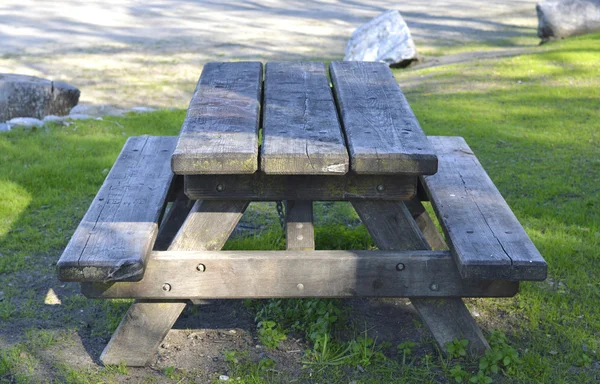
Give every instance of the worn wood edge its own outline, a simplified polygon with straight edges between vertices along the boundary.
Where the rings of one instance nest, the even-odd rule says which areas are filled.
[[[432,175],[436,173],[438,169],[438,159],[436,155],[430,155],[424,154],[421,159],[417,160],[401,154],[383,154],[379,153],[370,158],[364,156],[357,158],[351,153],[351,170],[358,174],[383,175]],[[402,164],[402,166],[385,166],[381,164],[391,163]],[[402,169],[401,172],[396,169]],[[375,168],[379,171],[374,171]]]
[[[120,264],[115,267],[111,260],[104,263],[97,261],[92,265],[82,265],[80,259],[76,262],[64,260],[62,255],[56,265],[56,273],[59,280],[66,282],[101,282],[106,283],[116,281],[138,281],[142,279],[146,266],[149,254],[154,244],[158,234],[158,223],[161,219],[167,206],[169,197],[176,181],[176,176],[172,175],[168,181],[169,185],[164,191],[162,198],[162,205],[157,222],[151,223],[147,223],[150,227],[150,235],[141,254],[124,259],[122,259]],[[97,193],[71,238],[63,253],[68,250],[74,237],[82,224],[85,220],[92,205],[96,200],[97,195],[101,192],[112,175],[116,162],[120,159],[123,152],[132,141],[139,139],[145,136],[131,136],[126,141],[110,171]],[[154,136],[163,140],[169,140],[173,141],[173,147],[177,138],[174,136]],[[108,265],[109,261],[112,265]]]
[[[358,175],[351,173],[342,176],[304,175],[267,175],[261,172],[250,175],[185,175],[184,180],[184,189],[187,196],[193,200],[202,200],[245,199],[253,201],[300,200],[344,201],[365,199],[376,200],[409,200],[415,198],[417,191],[417,176],[405,175]],[[299,191],[295,185],[311,186],[305,191]],[[344,183],[344,190],[340,191],[337,185],[338,181]],[[369,186],[365,192],[357,193],[364,190],[365,186]],[[319,187],[325,191],[318,191]]]
[[[515,261],[507,255],[510,260],[510,264],[503,263],[491,264],[488,262],[485,264],[472,263],[466,264],[459,262],[460,256],[456,250],[453,243],[452,232],[448,230],[446,223],[439,209],[436,197],[436,192],[427,184],[427,176],[420,176],[417,188],[419,193],[421,187],[430,202],[439,221],[450,249],[456,261],[461,276],[466,279],[487,279],[491,280],[495,279],[521,281],[544,281],[547,277],[547,264],[540,254],[541,260],[515,263]],[[501,193],[496,189],[513,215],[512,209],[508,205]],[[461,139],[466,147],[470,149],[464,138],[456,136],[455,138]],[[442,138],[445,136],[436,136]],[[480,165],[484,172],[483,166]],[[492,185],[495,185],[492,180]],[[515,220],[518,220],[515,215]]]
[[[145,277],[141,282],[120,282],[111,284],[81,283],[82,293],[90,298],[191,299],[224,298],[318,297],[512,297],[518,292],[518,282],[506,281],[468,281],[460,278],[449,251],[233,251],[199,252],[195,251],[163,252],[154,251],[151,255]],[[349,275],[340,276],[339,268],[348,268]],[[380,281],[380,276],[387,276],[398,281]],[[242,268],[246,273],[236,273],[235,268]],[[201,264],[204,270],[200,273],[196,267]],[[169,291],[163,290],[164,284],[169,284]],[[269,271],[266,275],[257,271]],[[370,277],[362,282],[364,276]]]
[[[174,173],[178,175],[227,174],[254,174],[258,169],[258,142],[256,153],[229,153],[227,161],[221,158],[217,158],[209,156],[202,156],[199,154],[191,154],[176,150],[173,154],[171,160],[171,167]],[[236,166],[230,164],[234,159]]]

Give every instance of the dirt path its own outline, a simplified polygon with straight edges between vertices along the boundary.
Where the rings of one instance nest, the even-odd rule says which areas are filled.
[[[34,75],[70,82],[82,90],[82,102],[96,104],[111,104],[123,107],[142,106],[186,108],[203,63],[213,60],[260,60],[339,59],[343,56],[348,37],[355,28],[388,9],[398,8],[406,19],[421,54],[444,54],[445,49],[457,49],[466,44],[508,48],[523,45],[519,36],[534,36],[536,22],[534,0],[493,1],[459,0],[439,2],[377,0],[360,2],[353,0],[270,0],[262,2],[201,0],[146,1],[120,0],[95,1],[57,0],[51,2],[38,0],[3,0],[0,4],[0,71]]]

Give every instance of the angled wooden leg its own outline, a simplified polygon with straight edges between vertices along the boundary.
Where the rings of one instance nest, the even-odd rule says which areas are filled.
[[[313,208],[312,201],[300,200],[293,201],[291,200],[286,203],[286,240],[287,250],[315,250],[313,218]]]
[[[172,207],[161,222],[158,234],[154,246],[154,250],[167,250],[179,230],[183,224],[195,202],[187,197],[181,188],[177,193],[175,200]]]
[[[430,247],[435,250],[443,250],[448,249],[447,244],[430,217],[422,203],[418,200],[412,200],[404,202],[405,204]]]
[[[129,366],[142,366],[147,364],[154,355],[155,351],[186,306],[186,301],[136,300],[129,309],[100,357],[101,362],[106,365],[114,365],[123,363]],[[227,240],[248,206],[249,201],[197,201],[167,250],[220,250]]]
[[[353,201],[352,204],[379,248],[383,250],[424,250],[431,248],[404,203],[399,201]],[[461,298],[446,298],[442,299],[424,298],[411,298],[411,302],[431,332],[442,351],[446,352],[446,343],[458,339],[469,339],[469,354],[474,355],[483,354],[489,347],[488,343],[463,302]]]

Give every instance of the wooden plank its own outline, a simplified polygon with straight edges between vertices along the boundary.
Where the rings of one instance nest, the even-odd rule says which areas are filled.
[[[169,166],[169,160],[176,143],[177,137],[157,137],[142,136],[129,138],[102,186],[64,251],[57,265],[58,278],[63,281],[135,281],[142,278],[148,254],[152,248],[158,229],[157,223],[165,204],[168,191],[174,177]]]
[[[242,174],[255,172],[258,167],[258,133],[262,84],[262,64],[258,62],[232,62],[224,63],[212,62],[205,65],[190,103],[177,146],[172,158],[172,170],[177,174]]]
[[[331,62],[330,69],[334,92],[346,136],[350,157],[351,169],[359,174],[434,174],[437,170],[437,158],[419,123],[391,72],[387,64],[375,62]]]
[[[244,298],[299,297],[437,297],[460,296],[491,297],[512,296],[517,292],[518,282],[486,281],[469,281],[461,278],[448,251],[221,251],[217,252],[153,252],[143,280],[135,283],[119,283],[104,285],[99,283],[87,284],[82,292],[88,297],[110,298],[129,297],[163,299]],[[165,292],[162,288],[165,283],[170,284],[171,289]],[[197,270],[198,265],[203,265],[203,272]]]
[[[248,205],[250,201],[240,200],[234,200],[224,201],[215,200],[211,201],[196,201],[184,224],[173,241],[169,249],[172,250],[219,250],[225,243],[237,225]]]
[[[441,224],[462,276],[466,278],[528,280],[544,280],[547,275],[547,265],[504,199],[464,140],[459,137],[429,137],[440,159],[439,171],[436,175],[424,177],[423,184]]]
[[[312,62],[271,62],[266,64],[264,89],[263,134],[263,142],[261,150],[261,170],[267,174],[334,175],[344,175],[349,169],[349,160],[324,64]]]
[[[186,301],[170,301],[136,300],[130,307],[102,353],[99,360],[105,365],[145,366],[151,362],[157,348],[174,324],[186,306]]]
[[[186,301],[168,300],[161,296],[160,300],[136,300],[131,306],[101,355],[100,360],[106,365],[113,365],[124,363],[129,366],[142,366],[148,364],[154,355],[157,348],[186,306]],[[194,248],[212,250],[220,250],[237,224],[247,206],[248,202],[207,202],[203,203],[197,202],[192,209],[192,213],[184,223],[168,249],[175,252],[188,250]],[[81,283],[82,292],[86,292],[93,287],[93,283]],[[159,288],[164,292],[171,289],[163,279]],[[214,221],[217,213],[222,213],[219,217],[218,224]],[[198,272],[197,263],[193,268]],[[195,233],[198,237],[193,239]],[[221,231],[219,234],[216,228]]]
[[[446,344],[456,339],[467,339],[470,343],[470,355],[482,355],[489,347],[488,343],[460,297],[439,299],[418,297],[410,297],[411,302],[434,337],[441,350],[446,352]],[[380,249],[389,250],[393,249],[400,250],[428,250],[429,246],[421,233],[407,208],[403,202],[384,202],[354,201],[353,205],[377,245]],[[465,283],[469,283],[484,288],[488,281],[460,279]],[[444,289],[438,281],[430,281],[429,290],[439,290]],[[494,284],[510,284],[510,282],[500,281],[495,281]],[[518,283],[515,284],[512,294],[516,294],[518,287]],[[452,268],[458,274],[455,263]],[[413,296],[422,296],[417,293]]]
[[[411,199],[415,194],[417,176],[376,176],[348,174],[339,176],[266,175],[260,171],[252,175],[197,175],[185,177],[185,191],[190,199],[245,199],[255,201],[284,200],[334,200],[375,199],[388,200]]]
[[[436,226],[423,205],[419,200],[414,199],[404,202],[431,249],[438,250],[446,250],[448,247],[444,239],[438,230]]]
[[[159,225],[159,231],[154,246],[153,250],[167,250],[187,217],[195,202],[190,200],[184,193],[182,184],[178,192],[177,192],[175,200],[164,218]]]
[[[312,201],[300,200],[291,200],[286,202],[286,244],[287,250],[314,250],[315,248],[313,216],[313,208]]]

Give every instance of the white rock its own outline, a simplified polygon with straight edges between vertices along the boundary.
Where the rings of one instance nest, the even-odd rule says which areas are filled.
[[[9,125],[5,123],[0,123],[0,132],[9,131],[10,131],[11,128],[10,125]]]
[[[94,117],[107,116],[120,116],[124,114],[126,110],[118,108],[108,105],[92,105],[80,104],[71,109],[70,114],[73,115],[89,115]]]
[[[559,39],[571,36],[581,35],[600,31],[600,0],[549,0],[540,2],[536,5],[536,9],[538,17],[538,35],[544,42],[553,39]]]
[[[132,112],[136,112],[141,113],[151,112],[155,111],[155,109],[150,107],[146,107],[140,106],[139,107],[135,107],[131,109]]]
[[[225,375],[220,375],[219,378],[220,381],[227,381],[229,380],[229,376]]]
[[[86,114],[71,114],[65,117],[68,119],[75,120],[81,120],[90,119],[94,117]]]
[[[7,122],[9,126],[13,127],[18,126],[27,127],[25,128],[36,127],[41,127],[44,123],[40,120],[35,118],[27,117],[17,117],[12,119]]]
[[[63,122],[63,121],[65,117],[53,115],[48,115],[43,118],[43,121],[44,123],[48,122],[52,122],[59,123]]]
[[[384,62],[390,64],[407,64],[417,59],[417,55],[416,48],[407,25],[400,14],[398,10],[389,10],[367,23],[356,29],[351,36],[346,49],[345,61],[373,61]]]

